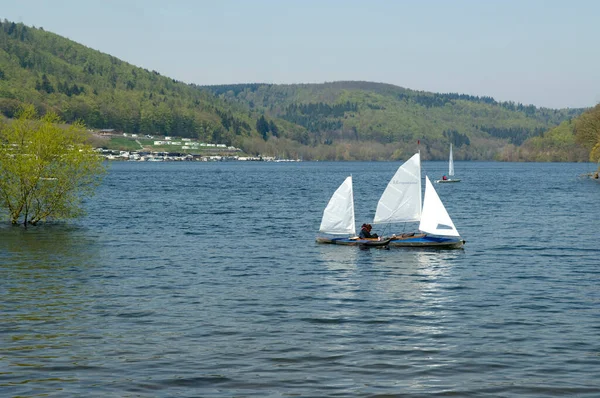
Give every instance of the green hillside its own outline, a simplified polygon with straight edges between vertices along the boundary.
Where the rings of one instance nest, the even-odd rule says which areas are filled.
[[[584,109],[550,109],[507,102],[498,102],[490,97],[480,97],[450,93],[442,94],[416,91],[386,84],[354,81],[319,84],[286,85],[246,84],[214,86],[205,87],[225,100],[247,106],[265,113],[269,117],[283,119],[302,126],[307,130],[292,138],[304,144],[316,147],[315,152],[323,157],[340,156],[340,145],[349,149],[349,155],[362,152],[368,157],[375,152],[392,158],[404,158],[414,150],[417,140],[421,141],[425,158],[446,159],[449,142],[455,145],[455,159],[501,159],[507,148],[518,147],[531,137],[543,137],[544,132],[582,113]]]
[[[33,103],[41,114],[51,109],[67,122],[82,120],[90,129],[113,129],[125,133],[178,136],[235,146],[247,153],[321,160],[385,160],[405,158],[414,152],[419,139],[424,159],[446,159],[449,143],[455,144],[455,159],[587,160],[587,154],[579,156],[578,143],[573,142],[563,147],[560,140],[553,142],[555,154],[542,157],[539,152],[547,151],[544,142],[555,136],[546,132],[581,114],[585,109],[550,109],[496,101],[492,98],[449,93],[444,94],[415,91],[387,84],[354,81],[295,85],[248,84],[209,86],[186,84],[133,65],[44,30],[3,20],[0,24],[0,114],[12,118],[21,103]]]
[[[144,133],[198,138],[204,140],[231,144],[243,137],[257,136],[255,127],[258,116],[246,109],[227,104],[205,90],[162,76],[157,72],[137,67],[44,30],[4,21],[0,25],[0,113],[11,118],[20,104],[25,102],[34,104],[40,113],[53,110],[69,123],[79,119],[92,129],[109,128],[131,133]]]
[[[589,151],[577,143],[574,131],[574,120],[568,120],[563,122],[559,125],[537,136],[527,139],[521,146],[509,145],[504,147],[499,159],[506,161],[525,161],[548,162],[570,162],[587,161]]]

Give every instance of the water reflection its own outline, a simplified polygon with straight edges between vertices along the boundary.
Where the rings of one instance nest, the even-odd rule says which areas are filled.
[[[459,260],[465,253],[430,250],[387,250],[377,249],[363,250],[353,247],[340,247],[324,246],[319,249],[319,256],[326,269],[326,292],[328,303],[318,316],[328,318],[336,326],[329,331],[328,346],[343,353],[352,352],[358,359],[355,366],[365,371],[375,366],[394,367],[400,355],[410,365],[406,385],[415,391],[425,386],[440,385],[437,375],[453,366],[453,352],[456,348],[456,341],[463,335],[458,329],[456,291],[464,284],[455,268],[460,264]],[[362,336],[373,336],[377,339],[362,339]]]
[[[5,225],[0,225],[0,258],[3,264],[13,261],[15,263],[24,263],[24,260],[37,261],[39,265],[51,263],[60,264],[59,258],[75,265],[85,258],[89,257],[88,251],[90,239],[85,228],[77,226],[61,224],[49,224],[32,227],[26,229],[20,226]]]
[[[360,284],[360,275],[358,265],[359,257],[358,248],[354,247],[327,245],[318,245],[318,253],[322,263],[325,267],[326,271],[325,276],[325,283],[327,300],[336,305],[328,308],[335,310],[329,316],[340,318],[343,317],[353,316],[355,313],[351,306],[342,304],[355,300]]]
[[[411,249],[406,250],[375,248],[362,249],[358,247],[353,247],[329,245],[318,245],[318,255],[322,263],[329,272],[328,276],[333,278],[336,283],[350,285],[359,279],[364,283],[370,281],[379,284],[376,291],[386,291],[391,294],[400,293],[404,294],[419,295],[429,294],[452,283],[452,271],[453,265],[460,256],[464,256],[464,251],[415,250]]]
[[[385,269],[386,277],[381,279],[380,290],[386,290],[389,295],[417,305],[419,309],[447,305],[452,298],[451,290],[460,284],[453,272],[453,268],[457,265],[456,258],[457,254],[445,251],[405,250],[407,251],[397,251],[391,258],[386,258],[382,265]]]
[[[321,245],[318,251],[321,262],[326,268],[327,293],[329,297],[339,300],[370,301],[382,303],[393,303],[396,307],[391,310],[395,312],[401,311],[401,306],[408,306],[423,316],[431,316],[434,312],[452,305],[453,289],[460,288],[461,283],[453,273],[453,266],[457,263],[456,259],[464,252],[413,250],[405,250],[373,248],[366,250],[361,250],[356,247],[334,246]]]
[[[353,247],[330,245],[317,245],[318,255],[321,261],[329,271],[341,271],[348,270],[346,271],[356,270],[358,255],[358,248]]]
[[[22,382],[24,372],[28,381],[43,381],[45,376],[40,371],[49,366],[54,366],[68,360],[68,352],[81,325],[81,318],[85,316],[85,308],[90,294],[87,282],[87,276],[94,263],[96,247],[83,228],[56,224],[25,229],[8,225],[0,226],[0,310],[1,336],[4,343],[0,349],[0,356],[6,356],[4,379],[9,381],[3,386],[11,386],[11,377]],[[57,383],[59,379],[52,379],[51,383]]]

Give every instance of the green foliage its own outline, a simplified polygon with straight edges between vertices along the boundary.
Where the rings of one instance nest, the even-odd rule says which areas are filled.
[[[519,126],[520,127],[503,127],[483,126],[478,127],[483,131],[489,133],[491,136],[503,139],[507,139],[509,143],[516,145],[521,145],[527,138],[539,136],[547,129],[545,127],[541,127],[531,128]]]
[[[40,220],[73,218],[82,215],[81,202],[83,198],[92,195],[104,171],[102,160],[86,142],[88,137],[83,125],[76,123],[64,128],[60,128],[61,121],[56,114],[48,113],[37,120],[34,107],[30,105],[21,109],[16,120],[0,125],[0,211],[5,212],[13,224],[37,224]]]
[[[244,84],[204,87],[228,102],[242,104],[265,113],[269,118],[282,119],[302,128],[283,132],[279,135],[296,141],[307,147],[307,158],[340,158],[340,153],[349,153],[349,159],[367,159],[388,156],[390,160],[395,154],[410,153],[415,150],[417,139],[423,142],[422,154],[425,159],[446,159],[449,142],[456,146],[455,155],[456,160],[486,159],[498,158],[505,147],[519,146],[530,137],[541,137],[545,131],[581,113],[583,109],[565,109],[557,110],[507,102],[498,102],[490,97],[479,97],[452,93],[442,94],[414,91],[386,84],[363,82],[335,82],[322,84],[279,85],[265,84]],[[359,142],[371,148],[376,147],[380,150],[379,154],[353,148],[352,142]],[[331,148],[320,148],[324,145]]]
[[[576,119],[574,128],[577,142],[584,146],[589,152],[589,160],[593,162],[600,162],[600,103],[593,108],[586,112]]]
[[[55,112],[68,124],[80,120],[92,128],[112,128],[123,132],[180,136],[211,141],[216,138],[230,144],[238,137],[257,134],[252,127],[260,115],[249,112],[247,108],[226,103],[205,90],[162,76],[157,72],[136,67],[109,55],[101,53],[49,32],[5,21],[0,26],[0,112],[9,118],[14,116],[15,108],[24,103],[33,103],[40,113]]]
[[[261,116],[257,121],[256,125],[256,129],[263,138],[266,141],[268,137],[267,134],[269,130],[269,125],[264,116]]]
[[[347,112],[357,112],[358,106],[349,102],[342,104],[335,104],[331,105],[321,102],[317,103],[299,104],[294,103],[287,106],[284,112],[281,116],[284,119],[304,127],[311,132],[315,132],[337,130],[341,128],[343,124],[341,120]]]
[[[580,145],[576,141],[574,133],[574,122],[568,120],[541,135],[527,139],[521,146],[510,145],[504,148],[503,153],[499,156],[499,160],[514,161],[560,162],[570,162],[585,161],[587,156],[586,150]]]
[[[464,145],[470,145],[470,141],[467,135],[459,133],[457,130],[447,130],[443,131],[443,136],[449,140],[451,144],[458,148]]]
[[[140,145],[134,140],[129,138],[123,137],[111,137],[109,143],[111,149],[116,149],[126,151],[134,151],[141,150]]]

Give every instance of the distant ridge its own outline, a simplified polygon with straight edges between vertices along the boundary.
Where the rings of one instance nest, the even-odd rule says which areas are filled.
[[[533,137],[540,137],[548,130],[582,113],[584,109],[555,109],[543,108],[511,102],[498,102],[492,97],[450,93],[433,93],[408,89],[389,84],[359,81],[339,81],[320,84],[297,84],[279,85],[258,83],[225,85],[201,86],[225,100],[244,105],[275,118],[283,119],[305,128],[310,134],[301,136],[296,139],[306,145],[321,146],[344,142],[352,148],[354,152],[362,150],[352,144],[357,141],[370,143],[362,152],[382,152],[381,144],[389,148],[398,143],[406,143],[386,154],[393,159],[407,158],[414,149],[417,139],[423,143],[424,159],[446,159],[448,143],[452,143],[456,148],[455,158],[459,160],[472,159],[499,159],[507,148],[511,150]]]
[[[491,97],[449,93],[442,94],[411,90],[389,84],[360,81],[339,81],[320,84],[299,84],[279,85],[258,83],[204,86],[184,83],[133,65],[50,32],[5,20],[0,23],[0,113],[10,119],[22,103],[32,103],[42,112],[53,110],[69,123],[81,118],[90,128],[115,130],[128,133],[157,134],[196,138],[209,142],[217,142],[242,148],[247,154],[263,154],[308,160],[393,160],[405,158],[414,151],[417,140],[422,142],[423,159],[446,159],[448,143],[454,143],[456,159],[500,159],[507,150],[518,148],[531,138],[543,137],[545,132],[582,113],[584,109],[549,109],[509,102],[497,102]]]

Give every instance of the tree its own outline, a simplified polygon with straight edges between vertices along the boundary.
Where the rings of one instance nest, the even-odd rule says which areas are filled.
[[[54,88],[48,79],[48,78],[45,73],[42,76],[42,81],[40,85],[38,86],[39,88],[35,87],[39,90],[42,90],[48,93],[49,94],[53,93],[55,91]]]
[[[268,124],[269,124],[269,129],[274,137],[279,137],[279,130],[275,123],[271,120]]]
[[[590,151],[589,159],[593,162],[600,162],[600,103],[593,108],[583,114],[575,120],[575,134],[577,142],[584,146],[584,147]]]
[[[76,123],[64,128],[60,126],[61,121],[56,114],[50,113],[38,118],[33,105],[26,105],[20,109],[15,120],[0,126],[0,212],[6,213],[13,224],[34,225],[41,221],[49,219],[67,219],[81,216],[83,212],[81,205],[83,198],[93,195],[95,188],[100,182],[105,170],[102,160],[86,142],[87,134],[82,124]]]
[[[257,120],[256,127],[257,130],[261,135],[265,141],[268,139],[269,125],[267,121],[264,116],[261,115],[259,119]]]

